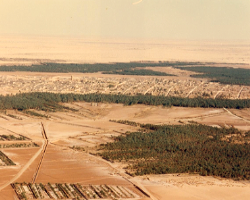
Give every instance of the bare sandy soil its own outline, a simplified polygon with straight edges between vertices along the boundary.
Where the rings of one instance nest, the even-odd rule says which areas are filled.
[[[124,133],[127,131],[134,131],[138,128],[126,125],[110,122],[109,119],[119,119],[135,121],[141,123],[166,124],[177,124],[190,123],[187,121],[195,121],[199,123],[217,126],[235,126],[243,130],[250,130],[250,121],[244,121],[249,119],[249,109],[241,110],[229,109],[235,116],[222,109],[182,108],[176,107],[168,108],[164,108],[160,106],[149,106],[141,105],[125,106],[118,104],[106,104],[102,103],[96,104],[76,102],[78,103],[66,104],[79,110],[78,112],[67,112],[47,113],[50,117],[49,119],[27,116],[21,120],[11,118],[5,119],[0,117],[1,127],[1,134],[5,131],[24,135],[39,143],[40,148],[12,149],[3,149],[4,153],[15,162],[18,166],[10,167],[1,167],[0,171],[1,175],[0,187],[7,183],[11,178],[15,177],[18,172],[42,146],[41,121],[43,122],[49,140],[49,144],[36,180],[36,182],[48,183],[65,182],[73,183],[78,182],[84,184],[97,184],[120,185],[127,186],[138,192],[133,186],[133,183],[141,187],[150,194],[152,199],[236,199],[248,199],[250,186],[250,182],[239,182],[228,180],[209,177],[203,177],[191,175],[154,175],[133,178],[124,173],[123,164],[115,163],[110,163],[88,153],[94,151],[99,144],[112,141],[111,136],[116,136]],[[31,164],[17,180],[17,182],[31,182],[41,158],[40,154]],[[14,199],[14,194],[9,186],[3,189],[0,194],[5,199]],[[74,146],[79,146],[85,149],[85,151],[79,151],[69,148]],[[21,116],[23,116],[22,112],[12,111]],[[141,193],[141,199],[145,199]]]
[[[173,174],[171,175],[154,175],[139,177],[135,178],[142,184],[158,199],[166,199],[187,200],[192,199],[196,200],[205,199],[223,199],[227,200],[242,199],[247,199],[250,194],[250,188],[249,183],[232,181],[233,180],[219,179],[211,177],[203,177],[195,175],[179,174]]]
[[[178,69],[171,67],[147,67],[144,69],[153,70],[151,71],[156,71],[163,72],[176,75],[181,78],[189,78],[191,79],[190,75],[197,74],[199,74],[194,72],[188,71],[186,71]]]
[[[250,64],[250,41],[177,41],[135,40],[103,39],[87,38],[75,37],[77,38],[57,37],[31,37],[2,35],[0,38],[0,49],[1,55],[0,60],[0,64],[4,65],[23,64],[23,65],[44,62],[78,62],[82,63],[109,62],[125,62],[146,60],[151,61],[189,61],[208,62],[231,63],[245,63]]]

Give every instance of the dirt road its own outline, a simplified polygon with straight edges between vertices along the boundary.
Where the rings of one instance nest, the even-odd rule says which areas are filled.
[[[16,175],[10,180],[4,184],[5,185],[0,186],[0,191],[2,190],[8,186],[12,183],[16,181],[29,167],[34,161],[41,153],[44,148],[45,142],[43,141],[42,147],[38,150],[36,154],[28,161]]]

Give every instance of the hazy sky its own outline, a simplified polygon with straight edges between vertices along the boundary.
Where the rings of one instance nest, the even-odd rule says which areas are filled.
[[[0,0],[0,34],[59,35],[93,37],[137,38],[166,39],[245,39],[250,40],[250,0]]]

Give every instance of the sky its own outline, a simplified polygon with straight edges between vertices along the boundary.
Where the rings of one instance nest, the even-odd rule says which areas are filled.
[[[53,36],[71,36],[119,38],[166,39],[209,40],[250,40],[250,0],[0,0],[0,35],[7,34],[11,34]]]

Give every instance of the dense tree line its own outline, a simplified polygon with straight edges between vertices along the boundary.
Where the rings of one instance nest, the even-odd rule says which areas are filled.
[[[176,76],[172,74],[168,74],[164,72],[160,72],[151,70],[141,69],[131,69],[133,70],[129,69],[124,69],[122,70],[102,72],[105,74],[111,74],[128,75],[132,75],[149,76]]]
[[[250,180],[250,161],[249,157],[250,153],[250,145],[247,143],[238,144],[224,140],[225,137],[233,134],[242,135],[242,134],[239,130],[232,128],[228,129],[224,128],[217,128],[204,125],[196,125],[192,124],[186,125],[159,125],[143,124],[140,126],[148,131],[128,133],[126,136],[120,136],[116,137],[114,142],[105,144],[100,146],[101,151],[100,155],[105,159],[113,161],[126,161],[129,163],[128,172],[136,175],[153,174],[178,173],[198,173],[202,175],[214,175],[229,178],[246,179]]]
[[[118,63],[108,63],[106,64],[102,63],[88,64],[76,64],[72,63],[68,64],[64,63],[43,63],[38,65],[24,66],[0,66],[0,71],[20,71],[43,72],[54,72],[67,73],[71,72],[86,73],[92,73],[101,72],[105,74],[110,74],[133,75],[142,75],[165,76],[173,76],[173,74],[164,73],[146,69],[138,69],[136,68],[155,67],[167,67],[171,66],[179,69],[202,73],[202,74],[191,75],[192,77],[203,78],[208,78],[213,81],[228,84],[250,85],[250,70],[248,69],[237,68],[221,67],[216,67],[204,66],[210,63],[190,62],[169,62],[165,61],[163,62],[140,62]],[[186,67],[191,65],[193,67]]]
[[[198,66],[192,67],[184,67],[176,66],[174,67],[184,70],[186,70],[201,73],[203,74],[199,74],[191,75],[192,77],[201,78],[208,78],[212,80],[214,82],[219,82],[225,84],[231,84],[246,85],[250,85],[250,69],[237,68],[221,67]]]
[[[109,63],[105,64],[101,63],[89,64],[76,64],[72,63],[68,64],[64,63],[43,63],[38,65],[24,66],[0,66],[0,71],[20,71],[43,72],[55,72],[66,73],[70,72],[89,73],[101,72],[108,73],[121,73],[135,75],[145,75],[143,74],[152,75],[169,75],[167,74],[161,73],[157,73],[151,70],[133,70],[138,67],[143,67],[170,66],[174,66],[197,65],[202,63],[194,62],[149,62],[145,63],[139,62],[130,62],[128,63]]]
[[[144,95],[138,95],[132,96],[126,95],[100,94],[96,93],[92,94],[77,94],[69,93],[65,94],[51,93],[44,93],[36,92],[34,93],[22,93],[14,95],[0,96],[0,109],[15,109],[19,110],[34,109],[49,111],[53,111],[63,109],[69,109],[75,111],[74,109],[66,107],[60,104],[66,102],[75,102],[79,101],[92,102],[115,103],[120,103],[126,105],[140,104],[151,105],[159,105],[169,107],[173,106],[188,107],[216,108],[237,108],[235,109],[250,108],[250,99],[239,99],[235,100],[227,99],[222,99],[200,98],[202,97],[192,98],[172,97]]]

